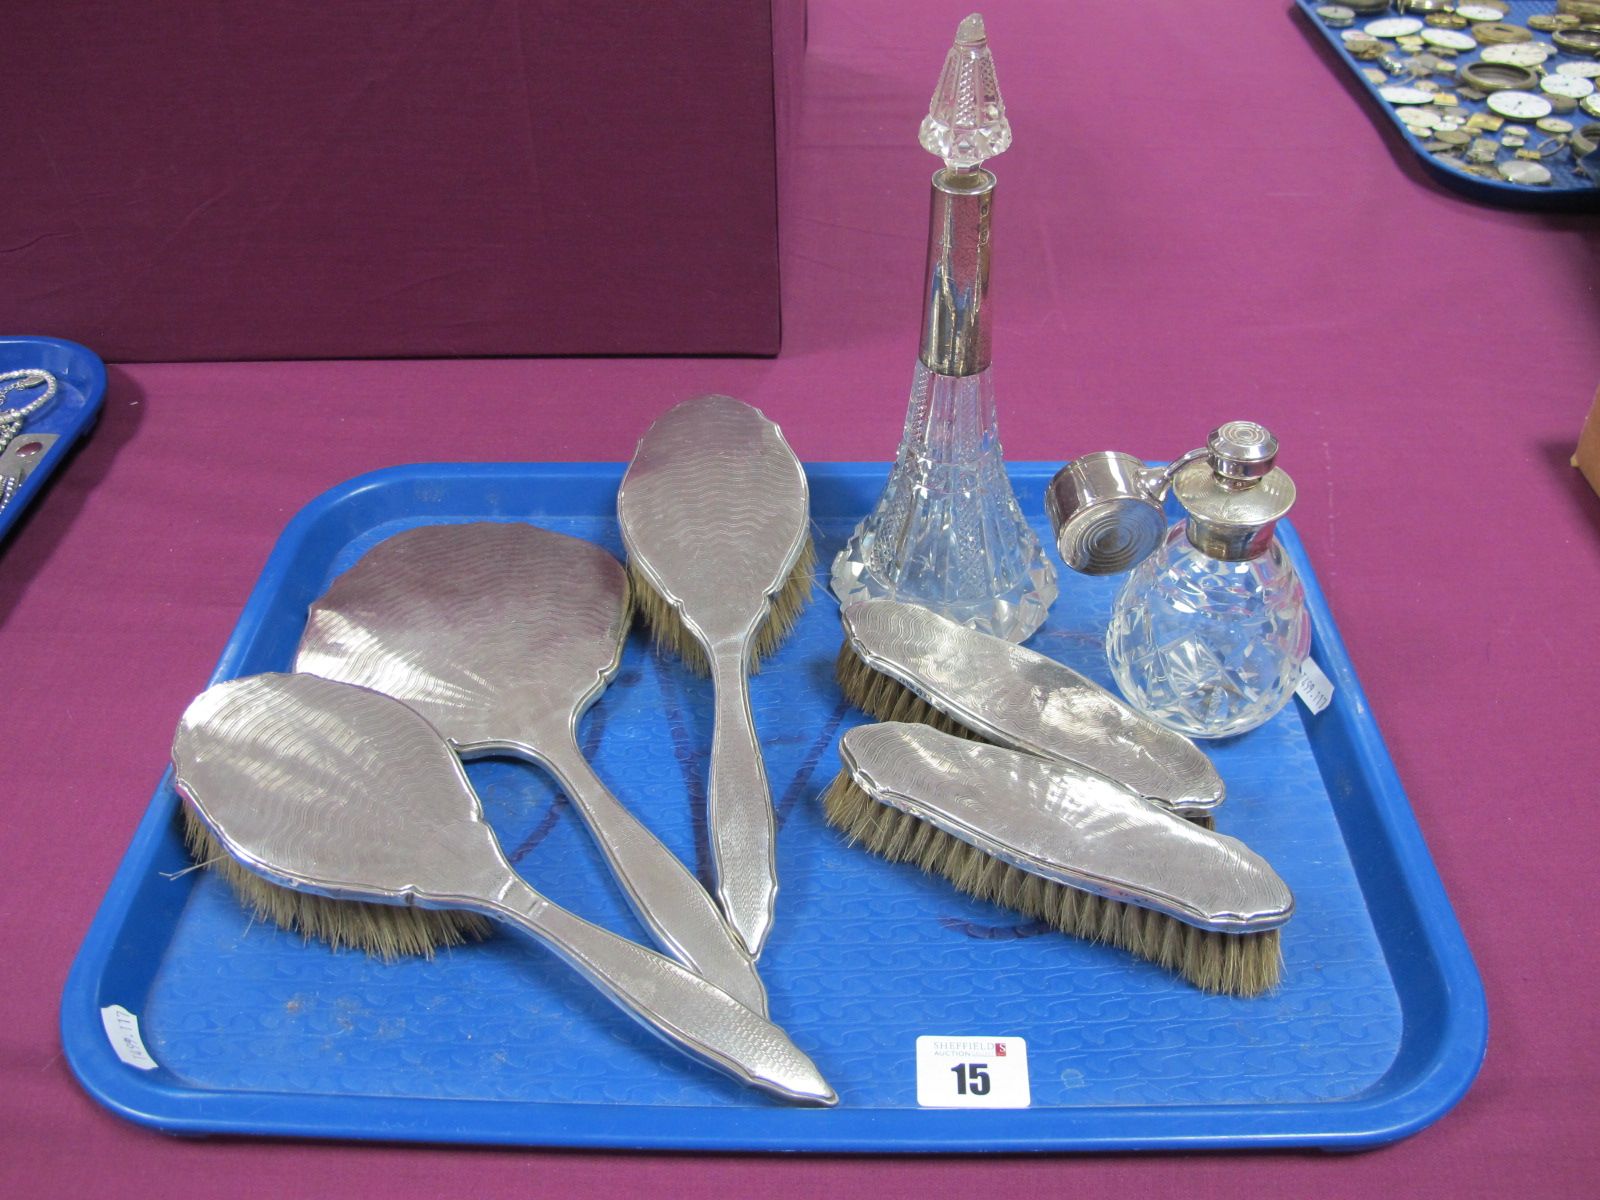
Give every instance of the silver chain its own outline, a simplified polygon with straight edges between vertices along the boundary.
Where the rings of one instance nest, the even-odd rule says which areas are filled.
[[[0,456],[4,453],[30,416],[37,412],[55,396],[59,387],[57,378],[51,373],[41,369],[27,368],[0,373]],[[8,506],[22,482],[22,471],[17,469],[0,478],[0,513]],[[41,386],[45,389],[26,403],[15,408],[5,408],[6,399],[14,390]]]

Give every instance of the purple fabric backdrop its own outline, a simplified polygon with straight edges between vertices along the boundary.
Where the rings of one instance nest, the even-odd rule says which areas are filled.
[[[530,0],[405,4],[382,0],[223,6],[189,0],[135,5],[98,1],[12,7],[7,40],[33,56],[34,70],[12,67],[0,99],[0,160],[6,164],[6,204],[0,208],[0,329],[48,329],[122,359],[246,359],[509,354],[776,353],[780,337],[773,70],[787,86],[801,52],[799,0],[558,4]]]
[[[1250,415],[1278,431],[1301,496],[1295,516],[1488,985],[1492,1042],[1481,1078],[1451,1115],[1406,1143],[1361,1156],[1297,1154],[934,1161],[469,1152],[339,1145],[176,1142],[120,1122],[80,1092],[60,1058],[55,1009],[68,964],[150,795],[179,713],[206,676],[279,529],[304,501],[357,472],[414,459],[624,459],[647,420],[674,399],[723,390],[764,407],[807,459],[884,459],[896,444],[914,351],[929,162],[913,138],[946,38],[965,10],[815,0],[793,201],[785,229],[786,351],[778,360],[518,361],[149,366],[115,369],[102,425],[0,557],[0,656],[7,685],[9,832],[0,842],[0,913],[12,982],[0,1042],[0,1193],[24,1195],[322,1194],[348,1197],[674,1194],[918,1198],[935,1194],[1483,1197],[1593,1196],[1600,1169],[1600,1052],[1588,1006],[1600,988],[1592,896],[1600,766],[1600,501],[1565,463],[1599,374],[1600,232],[1592,220],[1484,208],[1441,192],[1405,163],[1279,5],[1217,17],[1148,0],[1114,5],[993,4],[987,13],[1017,144],[999,163],[996,360],[1003,432],[1011,459],[1054,458],[1119,444],[1161,455],[1186,449],[1216,419]]]

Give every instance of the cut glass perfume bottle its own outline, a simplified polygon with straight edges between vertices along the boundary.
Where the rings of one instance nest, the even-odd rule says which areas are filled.
[[[1310,644],[1311,628],[1302,585],[1273,528],[1293,503],[1295,491],[1287,474],[1273,465],[1278,443],[1266,429],[1251,422],[1231,422],[1212,433],[1206,453],[1187,456],[1167,477],[1186,517],[1172,525],[1157,548],[1134,568],[1115,600],[1106,636],[1106,652],[1113,674],[1128,701],[1157,721],[1191,737],[1223,737],[1256,728],[1280,710],[1294,694]]]
[[[1011,140],[981,17],[975,14],[962,21],[920,132],[921,144],[946,162],[933,176],[922,341],[901,442],[885,491],[833,563],[832,588],[842,603],[882,597],[919,604],[976,629],[1020,642],[1038,629],[1056,595],[1055,572],[1018,505],[1005,470],[996,417],[991,369],[988,286],[995,176],[980,164],[1009,146]]]

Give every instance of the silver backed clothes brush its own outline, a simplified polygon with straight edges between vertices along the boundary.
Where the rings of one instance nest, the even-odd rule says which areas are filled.
[[[750,706],[748,675],[791,629],[810,593],[812,560],[808,487],[803,468],[775,425],[754,408],[726,396],[706,396],[680,404],[658,419],[643,436],[624,476],[618,496],[618,514],[636,599],[658,640],[694,666],[709,670],[716,698],[707,797],[707,825],[718,899],[726,916],[752,954],[759,954],[771,928],[777,891],[774,812]]]
[[[1273,988],[1281,976],[1280,928],[1294,913],[1292,892],[1265,861],[1241,842],[1190,823],[1099,774],[1009,749],[958,737],[916,722],[853,727],[840,742],[841,772],[822,799],[828,822],[877,854],[942,874],[967,893],[1042,920],[1077,936],[1113,944],[1177,972],[1207,991],[1249,996]]]
[[[890,600],[869,600],[846,605],[840,610],[845,635],[835,670],[841,686],[853,703],[885,721],[919,720],[945,730],[1098,772],[1183,816],[1209,823],[1225,795],[1225,786],[1208,757],[1187,738],[1147,718],[1083,676],[1044,655],[963,626],[925,608]]]
[[[402,700],[426,718],[465,759],[501,754],[536,763],[551,772],[588,828],[634,911],[662,949],[757,1011],[766,1012],[767,998],[750,956],[695,876],[612,793],[584,756],[577,738],[578,721],[616,674],[631,616],[628,580],[620,562],[598,546],[526,523],[480,523],[418,526],[372,547],[313,604],[295,660],[296,670],[367,687]]]
[[[813,1064],[779,1028],[712,984],[670,960],[586,922],[543,897],[515,873],[495,838],[457,755],[429,723],[401,702],[367,689],[303,674],[258,676],[214,685],[194,701],[183,716],[172,747],[177,789],[222,847],[245,867],[277,885],[329,898],[472,911],[531,936],[548,947],[628,1014],[678,1049],[782,1100],[832,1105],[837,1097]]]

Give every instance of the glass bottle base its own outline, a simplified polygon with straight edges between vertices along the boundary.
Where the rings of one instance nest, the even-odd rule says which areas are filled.
[[[991,370],[963,376],[945,375],[917,362],[901,443],[884,492],[833,563],[832,588],[842,603],[881,597],[917,604],[983,632],[1020,643],[1039,628],[1057,594],[1055,570],[1017,502],[1005,469],[997,428]]]
[[[869,566],[874,534],[866,529],[867,521],[863,521],[833,563],[831,587],[842,605],[863,600],[884,598],[921,605],[961,624],[1018,643],[1025,641],[1043,624],[1058,593],[1055,570],[1040,552],[1019,581],[1004,592],[976,599],[956,599],[927,596],[883,580]]]

